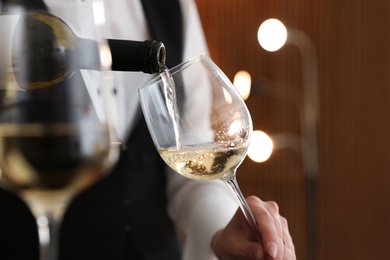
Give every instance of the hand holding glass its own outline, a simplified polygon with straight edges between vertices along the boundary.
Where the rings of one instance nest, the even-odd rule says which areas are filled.
[[[208,56],[203,54],[168,70],[163,71],[160,75],[139,89],[139,95],[143,113],[156,148],[167,165],[180,174],[188,178],[198,180],[221,180],[229,186],[240,202],[240,206],[252,229],[258,241],[261,242],[261,238],[255,219],[240,190],[236,180],[236,171],[238,167],[245,158],[250,141],[252,130],[252,121],[248,110],[240,95],[225,75]]]

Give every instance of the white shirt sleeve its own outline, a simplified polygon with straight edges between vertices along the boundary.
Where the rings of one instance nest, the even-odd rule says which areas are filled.
[[[237,201],[227,186],[221,181],[216,180],[198,181],[188,179],[174,172],[167,166],[167,194],[169,203],[168,208],[169,215],[178,226],[184,230],[185,234],[185,239],[183,247],[183,260],[216,259],[211,250],[211,240],[214,234],[220,229],[226,226],[234,214],[238,207]],[[184,38],[184,47],[183,60],[187,60],[202,53],[208,53],[207,46],[196,5],[193,0],[181,0],[182,15],[184,22],[183,26]]]
[[[168,183],[167,188],[167,193],[169,200],[168,212],[172,219],[185,233],[185,239],[183,247],[183,260],[214,259],[210,245],[212,237],[218,230],[226,226],[234,214],[238,207],[237,201],[227,187],[222,181],[215,180],[199,181],[190,180],[168,169],[167,172]]]

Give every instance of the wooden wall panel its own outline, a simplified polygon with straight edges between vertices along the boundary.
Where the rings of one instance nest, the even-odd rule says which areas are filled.
[[[318,259],[390,259],[390,252],[387,248],[390,216],[390,10],[390,1],[354,0],[319,0],[315,1],[303,0],[292,1],[268,0],[196,0],[199,10],[212,57],[231,80],[240,69],[248,70],[254,79],[275,82],[275,86],[287,85],[302,89],[302,69],[300,52],[293,46],[286,46],[274,53],[268,53],[261,49],[257,42],[257,30],[261,22],[272,17],[280,19],[289,27],[303,31],[311,38],[317,51],[319,75],[321,122],[318,130],[319,162],[320,168],[318,209],[319,217],[316,231],[319,238]],[[256,164],[247,158],[238,171],[238,179],[244,195],[255,194],[267,200],[274,200],[279,203],[282,214],[288,218],[299,260],[314,260],[309,249],[313,244],[309,236],[307,197],[305,177],[302,166],[302,158],[299,152],[286,149],[275,153],[266,163]],[[300,134],[298,110],[294,104],[283,99],[257,95],[253,95],[246,101],[253,118],[255,129],[261,129],[270,133],[287,132]]]

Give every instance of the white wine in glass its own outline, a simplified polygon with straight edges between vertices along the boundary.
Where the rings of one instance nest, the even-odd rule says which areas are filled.
[[[236,178],[236,171],[246,156],[253,128],[250,114],[241,96],[221,70],[217,66],[207,55],[202,54],[187,61],[171,69],[162,71],[159,76],[148,82],[139,89],[139,94],[142,110],[155,145],[163,160],[176,172],[188,178],[198,180],[221,180],[229,186],[240,202],[240,206],[252,229],[257,240],[261,243],[261,237],[254,217],[239,188]]]
[[[118,147],[111,144],[115,141],[106,101],[107,84],[110,80],[110,58],[102,54],[110,55],[108,44],[103,37],[104,21],[103,4],[102,0],[93,0],[79,1],[77,5],[57,0],[61,8],[42,10],[31,9],[19,1],[3,1],[0,16],[0,166],[0,187],[17,195],[26,202],[37,220],[38,231],[40,242],[40,259],[57,260],[57,232],[64,212],[71,199],[77,194],[106,176],[118,155]],[[93,44],[94,48],[80,48],[77,37],[87,39]],[[94,64],[81,70],[81,63]],[[73,19],[82,16],[85,20]]]

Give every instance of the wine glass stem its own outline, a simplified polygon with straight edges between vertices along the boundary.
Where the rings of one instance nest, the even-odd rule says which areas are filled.
[[[57,244],[58,226],[56,222],[52,216],[48,215],[42,216],[37,218],[37,222],[39,238],[40,248],[40,260],[57,260],[57,248],[58,250]]]
[[[258,229],[258,226],[253,214],[246,201],[239,187],[238,182],[237,182],[235,173],[228,178],[223,180],[226,184],[233,192],[237,199],[238,199],[240,207],[250,226],[255,236],[257,241],[262,244],[262,241],[260,233]]]

